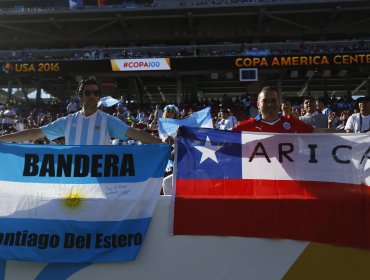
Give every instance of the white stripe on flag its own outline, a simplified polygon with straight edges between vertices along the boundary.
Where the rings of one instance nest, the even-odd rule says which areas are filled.
[[[367,137],[362,135],[356,136],[347,134],[340,137],[338,134],[279,134],[242,132],[242,179],[290,180],[313,181],[347,183],[360,184],[365,181],[364,172],[366,162],[360,164],[366,150],[366,145],[356,143],[356,138]],[[338,159],[349,162],[348,164],[338,163]],[[361,143],[367,143],[363,139]],[[257,154],[253,156],[253,151]]]
[[[102,221],[117,221],[126,219],[151,217],[155,207],[160,190],[163,178],[152,178],[142,182],[129,183],[89,184],[82,185],[62,184],[28,183],[20,183],[16,182],[0,181],[0,195],[2,199],[0,206],[0,216],[10,218],[27,218],[61,220]]]

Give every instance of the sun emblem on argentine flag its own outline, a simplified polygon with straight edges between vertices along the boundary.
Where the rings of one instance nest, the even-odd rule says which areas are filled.
[[[72,188],[61,200],[60,205],[64,212],[65,212],[69,215],[76,215],[80,213],[84,209],[86,205],[86,201],[85,196],[82,190]]]

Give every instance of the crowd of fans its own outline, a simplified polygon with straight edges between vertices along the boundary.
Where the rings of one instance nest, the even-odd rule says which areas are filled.
[[[120,8],[141,9],[160,9],[181,7],[188,6],[195,7],[199,6],[232,5],[239,5],[255,3],[259,3],[263,4],[268,3],[296,3],[303,2],[300,0],[179,0],[175,1],[171,0],[132,0],[128,1],[118,0],[71,0],[67,1],[55,0],[41,1],[34,0],[30,1],[18,1],[16,5],[13,3],[17,1],[3,1],[4,3],[0,9],[1,12],[10,13],[24,12],[33,13],[38,13],[64,10],[68,9],[75,10],[73,9],[88,10]]]
[[[0,51],[0,60],[8,61],[53,59],[54,60],[98,60],[113,59],[136,58],[171,57],[201,57],[238,56],[242,56],[251,55],[256,56],[279,55],[297,55],[327,53],[342,53],[365,52],[370,50],[370,40],[356,40],[352,41],[338,41],[296,42],[255,44],[243,43],[229,43],[213,45],[201,45],[167,46],[163,45],[159,46],[123,47],[111,47],[95,46],[79,49],[40,49],[8,50]]]
[[[225,95],[222,99],[204,99],[190,105],[185,103],[179,104],[151,104],[144,106],[139,106],[134,103],[130,103],[122,96],[117,104],[111,107],[100,107],[103,111],[116,116],[131,126],[138,128],[145,129],[153,133],[157,133],[157,122],[159,118],[166,117],[182,119],[203,108],[210,106],[215,129],[229,129],[239,121],[243,120],[249,117],[255,117],[258,113],[256,96],[243,95],[245,96],[231,98]],[[19,130],[30,128],[39,127],[48,123],[58,118],[75,112],[81,109],[78,99],[72,99],[64,101],[53,100],[47,103],[33,104],[25,102],[10,101],[0,105],[0,134],[5,134]],[[316,100],[318,112],[328,115],[331,114],[335,120],[333,125],[339,129],[343,129],[343,126],[350,115],[357,112],[356,101],[351,99],[339,98],[320,98]],[[283,99],[283,105],[289,103],[291,108],[291,114],[298,118],[305,115],[306,111],[302,97],[291,97],[293,98]],[[226,120],[231,120],[229,124]]]
[[[257,104],[257,97],[246,95],[234,98],[224,95],[223,100],[207,99],[202,100],[195,104],[161,104],[142,106],[129,102],[122,96],[111,106],[104,107],[108,103],[99,106],[101,110],[118,118],[130,126],[139,129],[145,130],[158,137],[158,122],[160,118],[184,119],[191,116],[194,112],[210,106],[214,129],[230,130],[242,120],[256,117],[258,113]],[[282,99],[281,114],[287,117],[297,118],[315,127],[334,128],[340,132],[345,132],[346,123],[350,116],[358,112],[355,100],[339,98],[326,98],[322,97],[315,99],[309,96],[304,98],[298,97]],[[0,105],[0,135],[6,134],[27,129],[41,127],[59,118],[82,110],[78,99],[73,98],[64,102],[60,101],[54,101],[48,104],[42,103],[38,104],[20,103],[10,101]],[[162,188],[162,192],[167,195],[172,193],[172,175],[174,164],[174,148],[172,151],[165,172]],[[52,141],[44,137],[31,142],[35,144],[64,144],[64,138],[58,138]],[[111,145],[133,145],[142,143],[128,138],[124,140],[112,138]]]

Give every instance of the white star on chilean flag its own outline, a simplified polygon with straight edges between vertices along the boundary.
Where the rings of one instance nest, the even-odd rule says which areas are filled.
[[[209,137],[207,135],[206,141],[204,146],[194,146],[194,148],[195,148],[202,153],[202,158],[201,156],[200,164],[204,161],[209,158],[215,162],[218,163],[218,161],[215,153],[221,148],[224,146],[213,146],[210,141]]]

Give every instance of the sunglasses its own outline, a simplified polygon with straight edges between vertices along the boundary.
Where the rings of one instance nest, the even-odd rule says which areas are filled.
[[[83,93],[85,96],[90,96],[92,94],[95,96],[100,96],[100,91],[98,90],[84,90]]]

